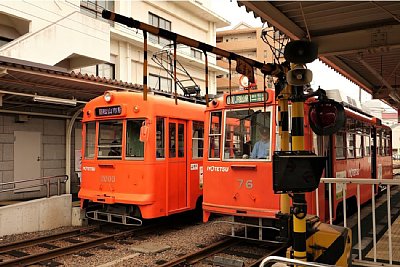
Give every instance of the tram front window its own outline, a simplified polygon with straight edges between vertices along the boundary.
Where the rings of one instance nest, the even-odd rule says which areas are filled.
[[[144,157],[144,143],[140,141],[140,131],[142,124],[143,126],[144,121],[143,119],[140,119],[136,120],[128,120],[127,123],[126,144],[126,157],[128,158],[132,158],[136,159],[139,158],[143,159]]]
[[[248,109],[226,111],[224,146],[224,159],[243,159],[247,161],[250,160],[269,160],[271,157],[271,151],[270,147],[271,141],[271,108],[267,108],[265,112],[263,108],[255,108],[249,109]]]
[[[122,143],[122,125],[123,125],[121,120],[112,120],[108,121],[99,121],[98,146],[98,159],[121,159]]]

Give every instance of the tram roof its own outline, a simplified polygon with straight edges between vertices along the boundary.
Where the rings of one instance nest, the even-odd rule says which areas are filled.
[[[109,90],[121,90],[142,92],[142,85],[134,84],[107,78],[79,73],[69,72],[63,68],[51,66],[0,56],[0,95],[2,99],[0,102],[0,113],[6,112],[27,114],[31,113],[46,114],[62,117],[70,117],[87,102]],[[35,95],[46,98],[60,100],[60,103],[47,103],[35,101]],[[76,100],[76,105],[61,104],[62,100]],[[169,95],[168,93],[160,91],[154,91],[156,94]],[[181,101],[185,97],[180,97]]]
[[[396,92],[400,89],[400,1],[238,1],[239,6],[245,6],[247,11],[251,11],[264,22],[282,32],[293,40],[311,37],[311,41],[316,42],[319,50],[319,58],[329,66],[372,94],[373,98],[380,99],[396,109],[400,106],[400,92]]]

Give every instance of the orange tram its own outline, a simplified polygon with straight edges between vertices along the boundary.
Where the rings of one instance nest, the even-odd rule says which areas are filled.
[[[246,225],[266,230],[262,239],[274,238],[279,235],[278,220],[276,216],[280,209],[280,194],[274,194],[273,185],[273,165],[272,156],[275,151],[280,151],[278,120],[278,106],[273,90],[254,90],[252,91],[239,91],[226,94],[221,98],[212,101],[206,110],[205,135],[206,141],[204,167],[203,220],[208,221],[211,214],[222,214],[232,216],[231,225]],[[318,136],[312,132],[309,122],[308,113],[312,99],[308,99],[305,104],[304,115],[304,140],[305,150],[311,151],[321,156],[327,156],[324,177],[387,179],[392,178],[391,131],[389,127],[382,125],[381,121],[349,105],[344,105],[346,118],[345,125],[335,134],[328,136]],[[319,215],[322,221],[329,221],[328,190],[328,184],[319,184],[319,190],[306,194],[309,214],[316,214],[316,192],[319,194]],[[343,208],[343,188],[338,185],[332,185],[333,218],[340,216]],[[356,185],[349,184],[346,193],[347,204],[350,209],[356,207]],[[362,205],[371,198],[371,186],[362,185],[360,201]],[[257,152],[260,146],[255,142],[263,138],[264,153]],[[260,234],[254,238],[261,239]],[[237,235],[232,230],[232,235]]]
[[[141,225],[144,219],[148,219],[160,217],[197,208],[201,209],[203,176],[204,119],[205,105],[180,100],[177,107],[173,98],[156,95],[148,95],[147,101],[143,100],[142,93],[127,91],[109,91],[87,103],[83,111],[82,175],[79,196],[81,200],[81,208],[85,209],[86,215],[89,219],[129,225]]]

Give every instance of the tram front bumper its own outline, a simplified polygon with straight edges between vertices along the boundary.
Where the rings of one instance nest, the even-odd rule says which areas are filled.
[[[99,194],[99,191],[88,190],[84,190],[82,189],[79,191],[78,198],[88,200],[94,202],[108,204],[113,204],[120,203],[124,204],[143,205],[149,205],[155,203],[153,194],[142,194],[112,193],[114,194],[107,193]]]

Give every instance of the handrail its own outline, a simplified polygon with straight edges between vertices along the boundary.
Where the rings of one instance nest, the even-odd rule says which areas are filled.
[[[286,257],[274,256],[268,256],[263,260],[259,266],[262,267],[263,267],[267,264],[278,263],[284,263],[291,264],[291,267],[294,263],[296,265],[294,266],[317,267],[334,267],[334,265],[330,265],[313,262],[306,262],[294,259],[284,258]],[[266,265],[269,266],[271,265]]]
[[[400,185],[400,179],[383,179],[363,178],[321,178],[320,183],[328,183],[328,184],[332,183],[336,183],[357,184],[365,184],[372,185],[370,184],[379,185]]]
[[[61,183],[65,183],[68,179],[68,175],[56,175],[54,176],[49,176],[37,178],[26,179],[17,181],[2,183],[0,183],[0,193],[13,191],[26,189],[33,188],[41,186],[46,186],[47,188],[47,197],[50,197],[50,186],[53,184],[57,184],[57,195],[61,195]],[[41,184],[29,185],[24,187],[20,187],[16,188],[16,184],[20,184],[29,182],[33,182],[34,181],[43,181],[43,183]],[[4,186],[9,186],[7,185],[11,185],[14,187],[6,189],[3,189]]]

